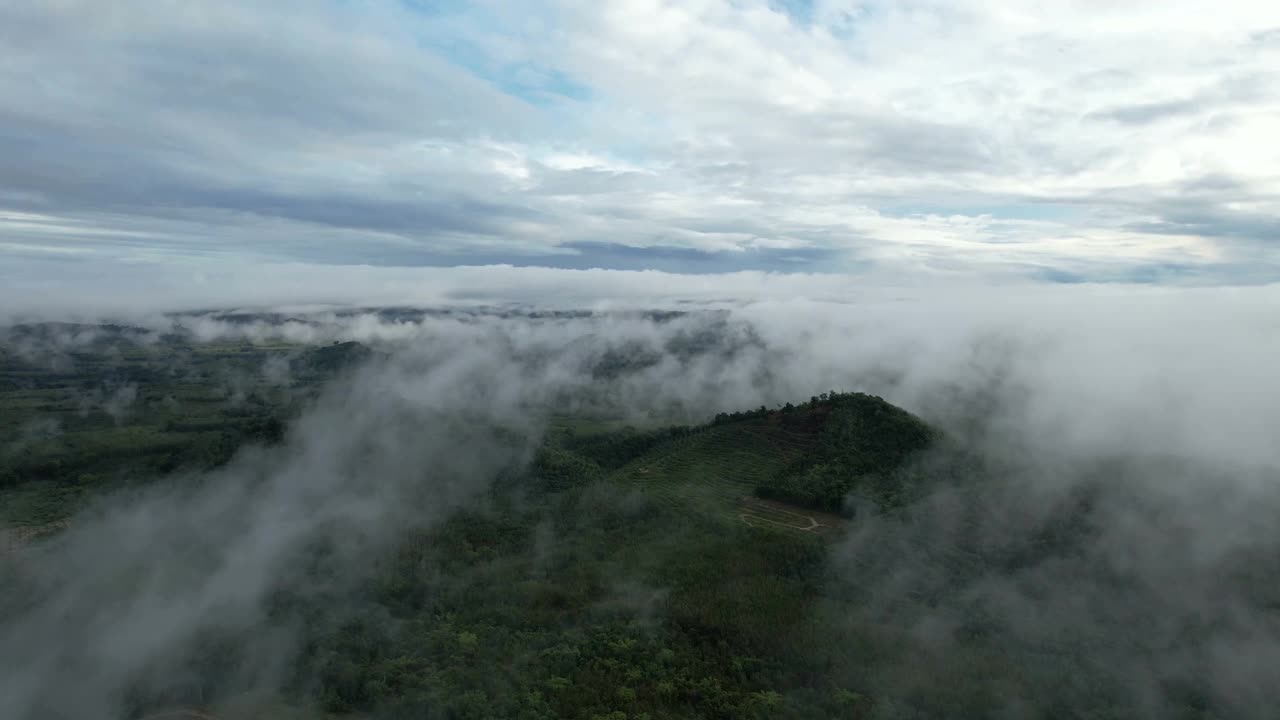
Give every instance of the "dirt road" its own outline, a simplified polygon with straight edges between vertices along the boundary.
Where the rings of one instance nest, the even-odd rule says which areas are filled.
[[[739,517],[746,524],[753,527],[773,526],[786,528],[803,532],[825,532],[843,526],[845,521],[840,517],[778,502],[754,497],[742,497],[739,502]]]

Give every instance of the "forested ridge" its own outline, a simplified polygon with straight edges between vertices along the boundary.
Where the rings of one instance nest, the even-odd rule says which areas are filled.
[[[1110,478],[1123,478],[1125,467],[1100,462],[1064,501],[1031,518],[1002,514],[1001,476],[983,458],[914,415],[870,394],[829,392],[799,402],[720,414],[704,425],[630,427],[586,417],[559,417],[525,464],[506,471],[442,522],[403,528],[394,543],[361,550],[358,565],[336,561],[351,540],[337,535],[299,549],[269,591],[264,629],[291,637],[272,672],[268,699],[242,699],[254,636],[204,630],[179,662],[138,677],[119,700],[131,719],[178,707],[199,708],[221,717],[653,720],[659,718],[1124,718],[1144,710],[1128,676],[1107,671],[1114,659],[1163,657],[1139,629],[1150,619],[1123,611],[1153,604],[1147,592],[1096,554]],[[40,412],[59,414],[59,433],[35,434],[5,456],[4,514],[35,539],[65,531],[68,516],[88,498],[121,483],[182,482],[163,473],[222,466],[243,446],[285,443],[294,409],[310,401],[320,384],[371,356],[365,347],[347,342],[289,355],[292,375],[284,386],[247,385],[233,402],[210,391],[208,378],[239,362],[263,362],[263,349],[234,345],[191,349],[183,374],[138,383],[132,415],[77,411],[73,397],[83,375],[35,372],[14,357],[6,359],[11,427]],[[1034,598],[1057,598],[1042,576],[1089,583],[1093,596],[1118,598],[1084,626],[1053,622],[1028,628],[1029,611],[999,604],[1012,590]],[[1227,718],[1242,713],[1182,658],[1162,681],[1170,718]],[[1266,607],[1280,606],[1266,562],[1225,565],[1220,580]],[[153,360],[141,353],[130,363],[98,371],[141,377]],[[1193,622],[1178,635],[1192,648],[1208,631]],[[182,398],[182,413],[169,407],[170,397]]]
[[[971,589],[996,581],[1012,583],[1036,570],[1090,559],[1100,486],[1082,490],[1061,507],[996,545],[976,533],[939,535],[928,495],[955,497],[955,522],[976,527],[994,513],[980,461],[913,416],[871,395],[828,393],[800,405],[722,415],[706,426],[561,434],[550,438],[525,475],[506,477],[480,505],[403,544],[359,598],[357,616],[312,639],[297,672],[297,691],[319,697],[327,711],[380,717],[629,719],[654,718],[846,718],[1131,717],[1143,711],[1124,675],[1110,673],[1099,659],[1152,652],[1121,613],[1082,630],[1048,625],[1038,639],[1021,636],[1012,617]],[[788,498],[795,510],[830,507],[838,491],[864,498],[841,532],[820,535],[779,525],[743,523],[731,495],[672,489],[671,484],[716,483],[742,468],[725,458],[766,459],[781,452],[773,482],[756,484],[758,494]],[[1185,674],[1166,685],[1174,718],[1229,718],[1232,706],[1193,675]],[[1118,598],[1139,598],[1124,577],[1102,574]],[[875,528],[871,544],[847,543],[845,535]],[[671,468],[682,469],[666,479],[652,476]]]
[[[843,653],[822,621],[826,538],[793,531],[752,528],[710,501],[705,511],[663,503],[645,490],[613,479],[613,472],[681,447],[682,442],[719,426],[742,427],[741,443],[759,443],[755,430],[774,421],[789,431],[820,434],[829,421],[860,402],[833,393],[803,407],[725,415],[708,426],[553,435],[533,460],[527,475],[507,478],[493,489],[483,507],[458,514],[442,527],[408,541],[385,564],[363,598],[363,612],[311,643],[298,678],[309,678],[330,712],[369,711],[380,717],[627,718],[869,717],[875,704],[866,686],[837,671]]]

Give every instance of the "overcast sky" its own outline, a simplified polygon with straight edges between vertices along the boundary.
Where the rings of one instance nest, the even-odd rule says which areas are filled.
[[[543,0],[516,2],[301,0],[0,0],[0,281],[15,294],[164,277],[170,285],[241,267],[525,265],[693,273],[739,271],[841,273],[861,277],[1006,277],[1049,282],[1098,281],[1215,284],[1274,282],[1280,276],[1280,4],[1253,0]]]

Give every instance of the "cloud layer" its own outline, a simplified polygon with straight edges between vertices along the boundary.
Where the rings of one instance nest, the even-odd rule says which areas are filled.
[[[527,4],[341,3],[24,3],[0,1],[0,157],[0,258],[33,263],[54,279],[75,263],[261,261],[388,265],[514,264],[694,271],[753,270],[1010,273],[1041,279],[1255,281],[1275,278],[1280,162],[1270,138],[1280,107],[1280,13],[1263,3],[1030,3],[824,0],[583,3],[559,0]]]

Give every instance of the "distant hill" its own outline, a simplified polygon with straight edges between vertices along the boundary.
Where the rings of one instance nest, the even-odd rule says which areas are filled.
[[[374,355],[374,351],[359,342],[348,341],[346,342],[336,342],[330,345],[307,350],[296,360],[296,368],[305,373],[317,373],[326,374],[338,372],[351,368],[369,359]]]

